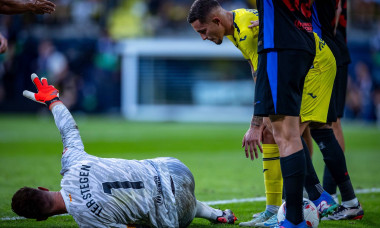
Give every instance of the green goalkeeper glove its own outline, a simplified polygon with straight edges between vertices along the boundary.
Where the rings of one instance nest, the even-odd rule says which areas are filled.
[[[50,85],[48,85],[47,79],[43,77],[42,76],[41,81],[35,73],[34,72],[31,76],[31,80],[32,80],[36,87],[38,92],[36,93],[31,92],[27,90],[23,90],[23,96],[32,100],[46,105],[50,108],[51,105],[56,102],[59,101],[59,92],[54,86]]]

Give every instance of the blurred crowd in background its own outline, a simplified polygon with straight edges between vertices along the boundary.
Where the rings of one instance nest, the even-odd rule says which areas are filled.
[[[186,20],[187,14],[192,1],[181,0],[55,0],[56,10],[52,14],[38,15],[29,14],[15,15],[0,15],[0,31],[8,40],[8,49],[6,53],[0,55],[0,112],[34,111],[39,108],[30,102],[26,102],[21,94],[24,89],[34,90],[28,76],[33,72],[45,77],[60,90],[61,99],[71,109],[92,113],[96,112],[109,113],[120,111],[120,54],[117,49],[117,41],[129,38],[154,37],[190,38],[199,39]],[[380,0],[350,0],[349,4],[348,39],[352,60],[349,70],[349,78],[345,118],[358,119],[370,122],[380,120]],[[256,0],[219,0],[223,7],[230,10],[238,8],[255,8]]]

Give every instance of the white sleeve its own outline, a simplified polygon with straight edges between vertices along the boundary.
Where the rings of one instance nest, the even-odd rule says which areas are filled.
[[[55,120],[56,125],[60,132],[64,149],[63,149],[61,162],[62,166],[61,174],[63,175],[71,165],[83,159],[89,155],[84,151],[84,147],[80,136],[78,128],[75,121],[66,106],[62,104],[59,104],[54,106],[52,110],[51,110]]]

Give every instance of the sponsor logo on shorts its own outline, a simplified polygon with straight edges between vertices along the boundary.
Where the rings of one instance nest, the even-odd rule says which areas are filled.
[[[247,36],[243,37],[245,38],[240,38],[240,41],[242,41],[246,40]]]
[[[320,149],[321,150],[326,148],[326,147],[323,142],[320,142],[318,145]]]
[[[308,93],[308,95],[310,95],[314,100],[317,96],[312,93]]]

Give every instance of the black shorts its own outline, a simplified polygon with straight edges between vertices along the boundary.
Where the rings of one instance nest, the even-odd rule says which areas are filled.
[[[346,96],[347,85],[348,75],[348,63],[337,67],[337,72],[332,93],[327,120],[329,122],[336,122],[338,118],[342,118],[343,116],[345,104]]]
[[[259,54],[258,64],[257,79],[255,87],[255,94],[254,115],[259,116],[277,115],[296,116],[300,116],[300,109],[301,105],[303,88],[306,75],[311,67],[315,56],[303,50],[290,50],[272,50],[265,52]]]
[[[337,91],[336,87],[337,78],[339,67],[337,67],[337,71],[336,76],[334,82],[333,89],[331,95],[331,96],[328,113],[327,118],[327,122],[336,122],[337,120],[337,115],[336,98],[336,91]]]
[[[343,117],[345,104],[346,98],[347,85],[348,75],[348,64],[346,64],[338,67],[337,73],[335,81],[336,87],[335,95],[336,97],[336,109],[338,119]]]

